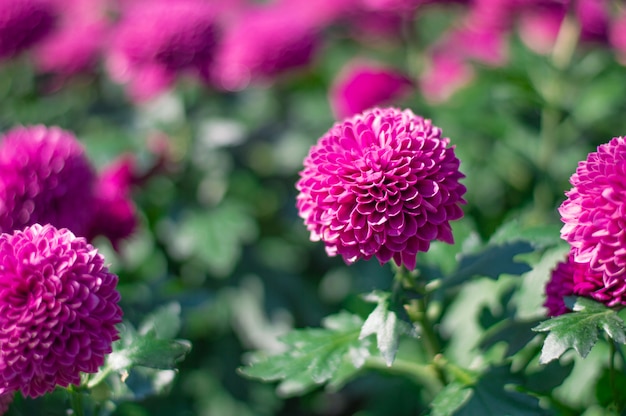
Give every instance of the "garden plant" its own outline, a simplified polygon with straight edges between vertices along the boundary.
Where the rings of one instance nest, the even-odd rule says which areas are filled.
[[[626,407],[626,2],[611,0],[0,0],[0,415],[154,416],[623,415]]]

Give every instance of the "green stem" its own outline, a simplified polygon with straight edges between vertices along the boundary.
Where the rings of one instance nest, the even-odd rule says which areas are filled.
[[[408,312],[410,317],[414,323],[418,324],[421,330],[421,336],[425,350],[430,360],[433,361],[441,354],[442,350],[441,344],[438,335],[434,330],[434,324],[430,319],[428,313],[427,292],[425,286],[425,282],[418,280],[416,274],[410,272],[403,266],[399,266],[396,272],[394,287],[394,296],[396,296],[398,281],[401,287],[407,286],[417,292],[419,296],[417,300],[411,304],[411,308]],[[439,367],[435,366],[437,377],[444,386],[446,383],[445,375]]]
[[[71,384],[67,389],[69,393],[70,397],[70,404],[73,411],[73,415],[78,416],[84,416],[83,394],[84,393]]]
[[[413,380],[419,385],[424,386],[430,393],[434,395],[440,391],[443,385],[439,378],[439,375],[435,365],[423,365],[402,359],[396,358],[392,366],[388,366],[384,359],[380,357],[369,356],[366,360],[364,366],[365,368],[377,370],[390,374],[404,375]]]

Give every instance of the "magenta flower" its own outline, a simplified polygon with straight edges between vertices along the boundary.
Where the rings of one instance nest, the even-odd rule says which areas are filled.
[[[107,67],[111,78],[116,82],[128,85],[130,96],[137,100],[149,99],[171,87],[180,73],[191,73],[197,76],[205,72],[212,60],[218,31],[215,10],[211,5],[201,0],[180,0],[175,2],[161,1],[139,4],[126,12],[116,30],[108,56]]]
[[[622,11],[611,23],[609,30],[609,42],[613,49],[617,59],[622,65],[626,65],[626,12]]]
[[[14,56],[38,42],[51,32],[54,26],[56,17],[54,9],[49,1],[43,0],[2,0],[0,3],[0,58],[9,58]]]
[[[609,143],[599,146],[596,152],[590,153],[585,161],[580,162],[575,172],[570,179],[573,188],[566,193],[567,198],[559,208],[564,225],[561,230],[561,235],[572,247],[573,260],[577,263],[588,263],[593,277],[589,287],[585,287],[584,292],[597,293],[596,297],[610,306],[622,302],[622,297],[626,287],[626,234],[624,223],[626,216],[626,204],[624,198],[626,194],[626,140],[622,137],[615,137]]]
[[[135,159],[128,155],[124,155],[108,166],[100,173],[95,190],[96,200],[94,213],[89,231],[87,235],[89,240],[101,235],[109,239],[115,249],[119,249],[119,243],[133,233],[137,226],[137,215],[136,208],[130,196],[131,187],[135,178]]]
[[[105,357],[112,349],[112,342],[119,338],[115,325],[121,322],[122,311],[118,304],[120,296],[116,289],[118,278],[105,267],[104,258],[83,238],[77,237],[67,229],[57,229],[50,225],[36,224],[11,234],[5,233],[0,235],[0,346],[0,394],[20,390],[24,396],[36,397],[52,391],[58,385],[65,387],[71,384],[80,384],[80,372],[93,373],[103,364]]]
[[[37,46],[34,51],[35,62],[39,71],[58,74],[62,76],[70,76],[80,73],[90,72],[94,69],[98,61],[100,52],[106,40],[107,24],[103,21],[74,26],[69,26],[52,34]]]
[[[347,264],[374,256],[383,264],[394,258],[396,264],[415,269],[417,251],[428,251],[431,241],[436,240],[452,243],[453,238],[449,221],[461,218],[463,213],[460,207],[466,188],[458,181],[465,176],[459,170],[459,162],[448,139],[441,136],[441,130],[409,110],[375,108],[356,115],[334,125],[311,149],[304,161],[304,169],[296,186],[300,193],[297,198],[297,207],[314,241],[323,240],[329,256],[341,255]]]
[[[84,235],[91,220],[93,209],[93,186],[95,175],[82,147],[73,134],[56,127],[39,126],[18,127],[8,131],[0,141],[0,232],[9,232],[37,223],[45,224],[49,223],[59,228],[68,228],[77,235]]]
[[[286,4],[249,10],[233,21],[226,31],[216,53],[215,60],[209,75],[212,83],[221,89],[231,91],[242,90],[252,84],[267,83],[286,71],[306,66],[310,63],[318,46],[319,16],[313,15],[308,16],[290,4]]]
[[[408,77],[396,70],[365,62],[355,61],[346,66],[335,81],[330,91],[330,101],[335,115],[338,119],[342,119],[377,105],[389,104],[393,100],[401,98],[412,90],[413,83]]]
[[[571,311],[565,304],[564,299],[565,297],[574,295],[574,271],[576,266],[571,257],[566,260],[558,263],[556,267],[552,272],[551,277],[547,284],[545,289],[546,293],[546,298],[544,305],[548,310],[548,316],[558,316]]]
[[[455,92],[471,83],[474,78],[475,72],[472,66],[461,57],[443,49],[432,51],[429,64],[419,79],[419,90],[428,101],[435,103],[446,102]]]

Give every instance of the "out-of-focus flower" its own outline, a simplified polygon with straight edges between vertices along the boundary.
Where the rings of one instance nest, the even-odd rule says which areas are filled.
[[[199,0],[181,0],[174,2],[163,0],[148,3],[139,3],[125,12],[118,27],[116,28],[106,62],[108,71],[112,79],[116,82],[127,85],[131,97],[136,100],[144,100],[149,99],[171,87],[180,73],[190,73],[198,76],[206,71],[211,64],[218,34],[215,8],[209,3]]]
[[[620,300],[626,290],[626,231],[624,225],[626,214],[626,203],[624,197],[626,193],[626,138],[616,137],[609,142],[598,147],[596,152],[590,153],[585,161],[581,161],[570,179],[573,188],[566,193],[567,198],[558,209],[564,223],[560,234],[572,247],[573,260],[577,263],[588,263],[591,272],[599,274],[598,279],[594,279],[593,284],[596,288],[584,289],[588,291],[596,291],[598,287],[606,288],[606,293],[614,298],[603,300],[609,305]]]
[[[224,36],[218,47],[215,58],[208,75],[212,83],[221,89],[231,91],[242,90],[251,84],[268,82],[285,71],[305,66],[311,62],[319,40],[319,16],[305,14],[303,10],[294,7],[289,3],[270,6],[253,8],[242,14],[225,30]]]
[[[130,196],[131,186],[135,179],[135,159],[130,155],[123,155],[105,168],[100,174],[95,187],[95,209],[90,228],[87,236],[90,240],[99,235],[104,236],[109,239],[114,248],[118,250],[120,241],[131,235],[137,226],[137,215],[136,208]]]
[[[59,228],[67,228],[78,235],[85,235],[93,213],[93,186],[95,175],[82,146],[72,133],[59,128],[39,125],[35,126],[18,127],[8,131],[0,141],[0,231],[7,232],[20,229],[36,223],[45,224],[49,223]]]
[[[472,66],[463,59],[453,54],[448,53],[444,51],[434,51],[430,57],[430,61],[425,71],[419,78],[419,89],[426,99],[434,103],[444,102],[450,98],[456,91],[470,83],[474,77],[474,70]]]
[[[622,65],[626,65],[626,12],[623,12],[613,20],[610,25],[609,32],[609,42],[613,49],[617,59]]]
[[[465,176],[459,170],[459,162],[447,138],[441,137],[441,130],[409,110],[375,108],[356,115],[334,125],[311,149],[304,161],[304,167],[296,186],[300,193],[297,198],[297,207],[314,241],[324,241],[329,256],[341,255],[348,265],[359,259],[369,259],[375,256],[381,264],[391,260],[410,269],[415,269],[417,252],[428,250],[432,241],[437,240],[452,243],[453,237],[449,221],[461,218],[463,214],[461,206],[466,188],[458,181]]]
[[[353,61],[342,70],[330,90],[330,104],[337,119],[342,119],[377,105],[391,104],[393,100],[401,98],[412,90],[413,83],[408,77],[396,70],[376,64],[360,61]]]
[[[58,385],[66,387],[71,384],[80,384],[80,372],[93,373],[103,364],[105,355],[111,352],[112,342],[119,338],[115,325],[121,322],[122,311],[118,304],[120,296],[116,289],[118,278],[105,267],[104,258],[83,238],[77,237],[67,229],[58,229],[50,225],[35,224],[20,231],[0,235],[0,356],[0,394],[20,390],[24,396],[36,397],[52,391]]]
[[[55,9],[49,1],[43,0],[2,0],[0,3],[0,58],[9,58],[14,56],[38,42],[51,32],[54,26],[56,17]]]
[[[6,392],[8,393],[0,394],[0,415],[2,415],[8,411],[9,407],[13,401],[14,399],[14,392]]]
[[[557,316],[571,311],[567,307],[564,301],[565,297],[574,295],[574,276],[575,264],[570,256],[568,259],[558,263],[556,267],[552,270],[551,277],[547,284],[545,289],[546,295],[546,299],[544,305],[548,310],[548,316]]]
[[[107,24],[103,21],[75,26],[69,26],[53,33],[37,46],[34,51],[35,63],[40,71],[58,74],[64,76],[70,76],[80,73],[91,72],[99,60],[99,55],[107,37]]]

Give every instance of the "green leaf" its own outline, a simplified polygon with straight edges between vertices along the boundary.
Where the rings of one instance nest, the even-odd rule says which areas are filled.
[[[515,416],[544,415],[546,411],[540,408],[538,399],[532,396],[515,391],[512,386],[520,382],[516,376],[510,373],[509,367],[504,366],[491,368],[474,384],[465,386],[459,382],[452,382],[438,394],[431,404],[433,411],[432,416],[456,415],[460,416],[489,415],[502,415]]]
[[[118,371],[136,366],[142,366],[159,369],[176,369],[176,364],[191,350],[191,343],[186,340],[179,340],[163,339],[157,338],[157,333],[154,329],[142,334],[137,334],[128,326],[121,331],[122,347],[116,349],[108,356],[107,363],[111,370]]]
[[[571,348],[575,349],[580,356],[585,358],[598,339],[599,330],[604,331],[610,338],[619,343],[626,343],[626,335],[624,322],[615,311],[597,302],[584,298],[577,298],[573,307],[574,312],[555,317],[541,323],[532,330],[542,332],[550,331],[544,342],[540,358],[540,363],[545,364],[560,357],[565,351]]]
[[[138,330],[139,335],[144,335],[153,331],[156,337],[160,339],[171,339],[175,337],[179,331],[181,326],[181,319],[180,315],[181,309],[180,304],[176,302],[172,302],[172,303],[159,307],[144,319]]]
[[[290,396],[302,394],[318,386],[328,382],[335,386],[341,385],[344,381],[356,373],[363,364],[369,353],[368,343],[359,339],[359,334],[363,322],[360,317],[346,312],[342,312],[336,315],[326,318],[323,324],[325,328],[311,328],[291,331],[280,339],[287,346],[287,350],[281,354],[270,356],[265,356],[261,353],[255,354],[252,362],[247,366],[239,369],[240,373],[248,377],[260,379],[264,381],[281,381],[277,389],[278,393],[284,396]]]
[[[522,321],[508,319],[502,321],[487,331],[480,343],[480,347],[485,350],[502,341],[506,342],[507,347],[505,356],[509,357],[515,354],[521,350],[537,335],[531,331],[537,324],[538,320]]]
[[[412,333],[413,329],[409,323],[401,320],[396,312],[401,306],[392,301],[391,294],[386,292],[375,291],[363,297],[366,301],[378,303],[376,307],[367,318],[362,327],[360,332],[359,339],[363,339],[373,334],[376,334],[377,346],[387,365],[391,366],[398,350],[400,335],[404,333]]]
[[[458,269],[444,280],[445,286],[451,286],[458,285],[470,278],[476,276],[482,276],[497,280],[500,275],[505,274],[520,275],[532,269],[526,263],[517,261],[515,257],[520,254],[530,252],[534,250],[533,246],[529,243],[525,241],[515,241],[499,245],[491,245],[479,253],[467,255],[461,258]]]
[[[522,225],[519,221],[515,220],[506,223],[499,228],[490,239],[489,242],[492,245],[509,243],[515,241],[525,241],[530,243],[536,248],[541,248],[560,245],[564,242],[560,237],[561,224],[550,224],[539,226],[529,227]]]

